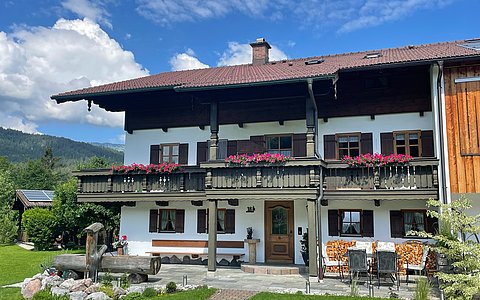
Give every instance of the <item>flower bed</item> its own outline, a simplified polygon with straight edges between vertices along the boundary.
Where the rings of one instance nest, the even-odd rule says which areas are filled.
[[[368,153],[366,154],[362,154],[355,157],[345,156],[342,158],[342,162],[347,163],[351,167],[374,167],[390,165],[401,164],[407,164],[413,157],[409,155],[399,154],[393,154],[384,156],[384,155],[377,153],[372,154]]]
[[[180,165],[175,163],[169,163],[151,164],[145,165],[135,163],[130,165],[112,166],[112,173],[123,173],[125,174],[137,172],[146,172],[147,174],[152,173],[170,173],[175,172],[179,170]]]
[[[276,154],[264,153],[262,154],[255,154],[251,155],[245,154],[240,154],[228,156],[224,161],[230,165],[238,165],[242,166],[253,165],[261,165],[268,164],[266,165],[275,164],[282,164],[294,159],[291,157],[280,154]]]

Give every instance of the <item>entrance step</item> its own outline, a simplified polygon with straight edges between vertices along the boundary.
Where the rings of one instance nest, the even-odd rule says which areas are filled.
[[[276,265],[254,264],[242,264],[241,269],[243,272],[255,274],[260,274],[283,275],[296,275],[300,274],[307,273],[307,267],[299,265]]]

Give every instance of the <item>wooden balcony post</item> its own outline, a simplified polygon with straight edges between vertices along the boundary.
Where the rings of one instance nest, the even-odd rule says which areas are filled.
[[[309,157],[314,157],[316,152],[315,149],[315,126],[316,110],[313,104],[311,99],[307,97],[306,100],[306,156]]]
[[[261,168],[256,168],[256,187],[261,187],[262,185],[262,175]]]
[[[216,271],[217,235],[217,200],[210,200],[209,198],[208,205],[208,271]]]
[[[210,139],[209,156],[209,160],[215,160],[217,159],[218,147],[218,133],[219,129],[218,122],[218,103],[213,101],[210,105],[210,128],[211,134]]]
[[[316,201],[312,199],[308,199],[307,202],[308,226],[308,238],[309,260],[309,276],[317,276],[317,235],[316,228],[317,230],[316,223]]]

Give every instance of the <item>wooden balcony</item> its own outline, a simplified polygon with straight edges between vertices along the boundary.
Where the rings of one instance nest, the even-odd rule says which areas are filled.
[[[297,159],[281,165],[259,165],[243,166],[229,165],[224,162],[210,162],[201,164],[201,167],[207,169],[206,180],[206,193],[208,199],[317,199],[320,185],[320,167],[323,163],[318,159]]]
[[[419,199],[438,198],[438,159],[421,158],[410,161],[408,165],[399,165],[375,167],[349,167],[347,164],[339,162],[328,162],[324,175],[323,185],[325,193],[325,199]]]
[[[161,200],[164,198],[174,199],[179,198],[188,198],[188,200],[204,200],[205,196],[205,171],[197,167],[184,167],[181,171],[173,173],[154,174],[154,173],[147,174],[143,172],[129,174],[113,173],[109,169],[84,170],[73,173],[78,179],[78,195],[79,201],[97,202],[106,201],[153,201],[154,199]]]

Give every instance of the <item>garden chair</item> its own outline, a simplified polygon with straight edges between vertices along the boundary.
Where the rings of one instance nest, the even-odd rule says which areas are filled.
[[[428,257],[429,250],[428,246],[424,245],[423,246],[423,251],[422,258],[420,264],[410,264],[406,258],[406,264],[404,264],[404,268],[406,269],[406,282],[408,286],[409,278],[409,271],[413,271],[415,274],[420,273],[424,273],[422,274],[426,275],[426,261]]]
[[[347,250],[348,262],[350,282],[351,284],[352,280],[352,275],[356,275],[357,278],[359,273],[366,273],[369,278],[371,285],[371,274],[368,262],[367,261],[367,257],[366,250],[364,249],[349,249]]]
[[[379,250],[381,251],[376,251],[375,259],[377,270],[377,278],[378,288],[380,288],[380,274],[387,274],[392,280],[392,281],[396,286],[398,291],[400,284],[400,280],[397,259],[397,253],[390,251],[383,251]]]
[[[325,274],[327,266],[328,267],[338,267],[338,272],[341,279],[343,279],[344,278],[343,273],[343,269],[344,263],[341,259],[339,255],[336,255],[335,260],[330,260],[330,259],[327,254],[326,247],[324,244],[322,248],[323,273]]]

